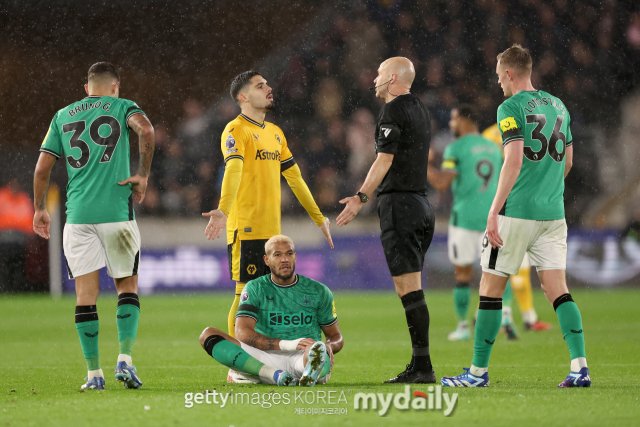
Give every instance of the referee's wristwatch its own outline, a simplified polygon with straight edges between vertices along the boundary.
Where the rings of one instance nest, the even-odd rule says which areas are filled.
[[[361,192],[357,192],[357,194],[356,194],[359,198],[362,203],[366,203],[369,199],[369,198],[366,194]]]

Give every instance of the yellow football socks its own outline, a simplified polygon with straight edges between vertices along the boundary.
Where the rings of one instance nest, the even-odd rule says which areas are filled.
[[[511,277],[511,286],[521,312],[523,313],[533,309],[533,301],[532,288],[530,276],[530,267],[520,269],[517,275]]]
[[[236,282],[236,288],[235,297],[229,313],[228,322],[228,333],[230,336],[235,338],[235,331],[236,315],[238,308],[242,291],[246,283]]]

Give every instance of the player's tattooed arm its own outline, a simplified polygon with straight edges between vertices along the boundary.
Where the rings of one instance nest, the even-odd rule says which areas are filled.
[[[247,344],[255,348],[263,350],[279,350],[279,344],[278,344],[280,340],[267,337],[259,333],[255,332],[252,336],[248,337],[248,341]]]
[[[153,127],[145,115],[139,113],[131,116],[128,120],[128,125],[139,136],[139,164],[137,174],[121,182],[118,182],[119,185],[124,185],[131,184],[132,195],[135,202],[141,204],[145,196],[155,145],[155,137]]]
[[[250,317],[240,317],[236,319],[236,339],[252,347],[263,350],[280,350],[279,343],[280,343],[280,339],[271,338],[259,333],[260,332],[255,331],[256,320]]]
[[[148,177],[150,171],[155,145],[155,136],[153,127],[145,114],[134,114],[129,118],[128,123],[129,127],[139,136],[139,154],[140,158],[138,170],[138,174],[142,177]]]

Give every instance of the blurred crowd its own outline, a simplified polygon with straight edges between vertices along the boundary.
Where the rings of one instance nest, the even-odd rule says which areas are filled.
[[[479,107],[482,129],[495,123],[496,108],[504,99],[495,74],[496,55],[513,43],[519,43],[531,50],[534,60],[533,85],[562,98],[571,113],[574,134],[593,125],[610,126],[615,122],[619,98],[640,80],[640,9],[615,0],[589,1],[543,0],[408,1],[373,0],[366,2],[354,2],[334,15],[331,23],[310,49],[301,47],[287,57],[285,71],[276,76],[264,74],[274,89],[276,108],[266,117],[283,129],[289,145],[322,212],[340,211],[339,199],[356,192],[375,157],[373,136],[377,114],[382,104],[368,88],[372,86],[379,64],[390,56],[406,56],[416,65],[416,77],[412,90],[429,108],[433,117],[433,148],[441,152],[452,137],[448,129],[449,111],[461,103],[470,103]],[[168,129],[161,124],[156,124],[156,150],[152,177],[142,211],[154,215],[199,215],[216,207],[223,170],[220,135],[225,125],[240,112],[236,104],[229,98],[206,109],[211,100],[188,99],[184,104],[184,118],[176,129]],[[297,213],[303,210],[288,191],[283,191],[283,213]],[[438,199],[446,206],[446,197]]]

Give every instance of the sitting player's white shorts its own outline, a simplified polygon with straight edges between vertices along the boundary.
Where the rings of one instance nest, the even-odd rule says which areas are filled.
[[[481,264],[483,271],[504,277],[517,274],[522,264],[524,256],[528,253],[531,266],[535,266],[538,271],[559,269],[566,270],[567,238],[567,227],[565,219],[544,221],[531,220],[508,217],[498,215],[498,230],[503,242],[503,247],[499,249],[493,249],[489,244],[486,232],[482,244]]]
[[[476,231],[454,226],[450,224],[448,230],[448,253],[450,262],[457,266],[466,266],[474,264],[480,256],[482,241],[484,235],[484,231]]]
[[[244,351],[261,362],[276,369],[287,371],[296,377],[300,378],[303,374],[305,366],[304,363],[304,350],[292,351],[282,351],[276,350],[264,351],[250,346],[241,342],[241,346]],[[235,372],[233,375],[233,382],[245,382],[260,383],[259,378],[250,374]],[[330,378],[331,371],[318,379],[317,384],[327,384]],[[327,359],[326,363],[330,365],[330,360]],[[235,371],[230,371],[230,376]]]
[[[140,255],[141,238],[136,221],[131,221],[96,224],[65,224],[63,235],[63,247],[67,265],[68,274],[70,279],[90,273],[106,266],[108,274],[114,278],[124,278],[138,274]]]

